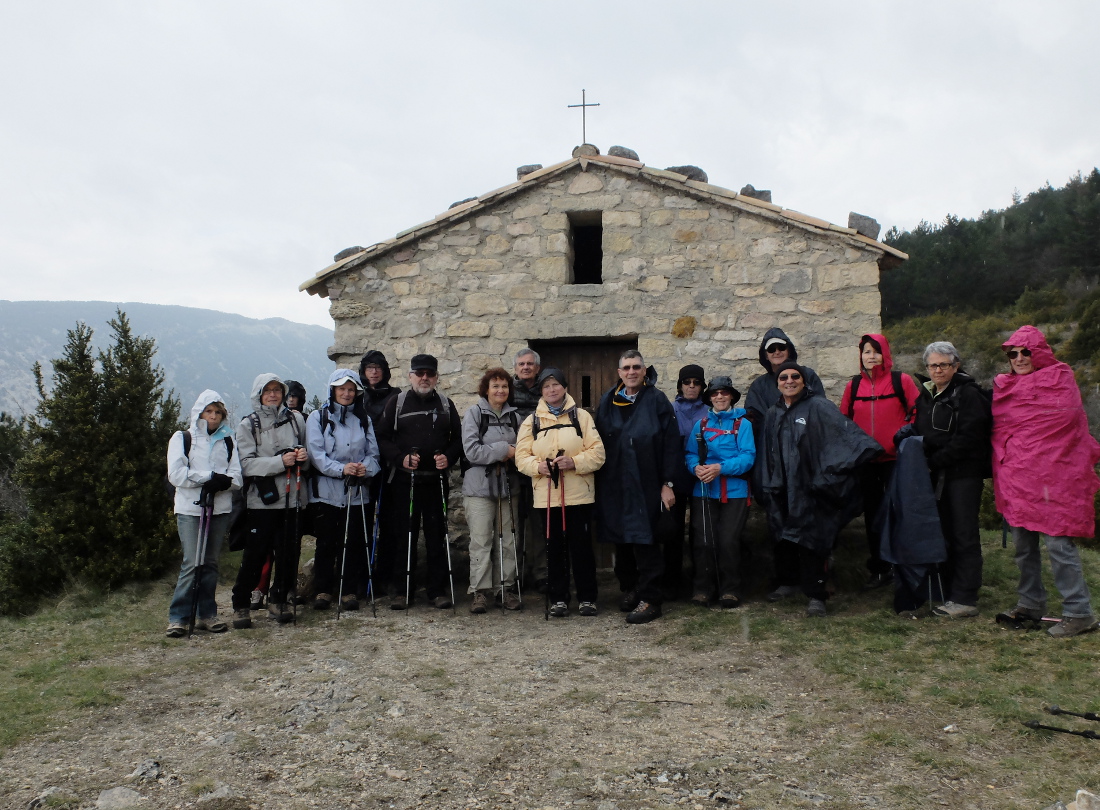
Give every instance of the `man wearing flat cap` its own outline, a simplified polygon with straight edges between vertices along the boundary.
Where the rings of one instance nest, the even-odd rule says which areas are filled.
[[[411,578],[417,564],[416,540],[422,524],[425,541],[427,569],[426,593],[428,601],[440,609],[452,608],[452,602],[447,563],[445,501],[449,487],[449,468],[459,461],[461,454],[461,422],[454,404],[436,389],[438,381],[438,362],[431,354],[417,354],[411,359],[408,376],[410,388],[388,401],[375,428],[381,453],[392,469],[391,496],[387,498],[391,526],[405,529],[404,538],[393,556],[389,579],[395,593],[391,609],[406,609],[413,600],[416,584]]]

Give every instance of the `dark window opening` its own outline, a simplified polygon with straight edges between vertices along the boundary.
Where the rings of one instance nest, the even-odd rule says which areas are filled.
[[[572,252],[572,284],[602,284],[602,212],[576,212],[568,214],[570,227],[570,240]]]
[[[592,402],[592,380],[591,376],[585,375],[582,376],[581,395],[581,407],[585,408],[589,408],[593,407]]]

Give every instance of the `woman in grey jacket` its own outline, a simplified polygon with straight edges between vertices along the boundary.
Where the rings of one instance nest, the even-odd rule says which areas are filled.
[[[246,490],[247,525],[245,549],[233,592],[234,627],[242,630],[251,626],[250,606],[252,589],[258,581],[268,555],[274,554],[274,575],[267,602],[269,614],[280,623],[292,621],[293,613],[287,604],[296,587],[300,546],[300,511],[306,504],[306,490],[301,486],[302,472],[310,464],[305,447],[305,420],[302,414],[285,406],[288,387],[275,374],[263,373],[256,377],[251,388],[251,402],[254,410],[241,421],[237,431],[242,469],[248,483]]]
[[[469,611],[476,614],[486,613],[492,591],[502,589],[503,606],[509,610],[519,610],[523,603],[512,588],[516,580],[517,552],[513,541],[510,549],[497,549],[499,576],[494,576],[493,551],[499,537],[513,537],[512,495],[511,479],[515,472],[510,460],[514,458],[518,424],[517,409],[508,403],[512,393],[512,377],[504,368],[494,368],[485,373],[479,383],[479,402],[465,412],[462,424],[463,451],[469,464],[463,479],[464,504],[470,535],[470,583],[468,592],[474,594]]]
[[[379,451],[373,427],[363,402],[363,387],[357,373],[348,369],[338,369],[330,376],[328,403],[311,413],[307,420],[307,449],[316,473],[312,479],[311,499],[315,502],[314,524],[317,540],[314,571],[315,596],[314,609],[325,610],[331,605],[334,584],[343,584],[342,609],[357,610],[359,606],[354,589],[366,550],[365,509],[369,502],[369,479],[380,472]]]

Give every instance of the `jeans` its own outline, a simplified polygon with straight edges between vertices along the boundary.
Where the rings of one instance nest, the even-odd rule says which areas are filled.
[[[192,590],[197,562],[200,516],[176,514],[177,526],[183,552],[183,559],[173,598],[169,610],[169,624],[186,624],[190,615]],[[218,561],[223,541],[229,526],[229,513],[214,515],[210,522],[205,558],[205,564],[199,585],[197,619],[211,619],[217,616],[218,609],[215,599],[215,593],[218,580]]]
[[[1085,580],[1078,548],[1070,537],[1045,536],[1055,585],[1063,599],[1063,616],[1068,619],[1092,616],[1090,594]],[[1020,572],[1018,590],[1020,607],[1043,612],[1046,607],[1046,591],[1042,581],[1041,558],[1039,543],[1040,533],[1017,527],[1011,527],[1015,546],[1015,560]]]
[[[515,539],[512,528],[512,518],[509,498],[465,496],[464,501],[467,523],[470,533],[469,553],[470,557],[470,583],[468,592],[472,594],[478,591],[489,591],[499,587],[501,566],[503,570],[503,584],[510,587],[516,580],[516,549],[513,544]],[[503,557],[494,568],[493,557],[499,555],[502,536]],[[498,506],[501,520],[497,527]]]

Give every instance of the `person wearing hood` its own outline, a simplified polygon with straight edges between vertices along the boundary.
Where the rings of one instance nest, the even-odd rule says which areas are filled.
[[[425,588],[427,598],[437,609],[451,609],[453,605],[449,584],[446,501],[450,482],[449,469],[460,461],[462,450],[462,426],[455,404],[437,389],[439,379],[437,358],[428,354],[417,354],[411,358],[408,376],[411,388],[388,401],[378,425],[378,433],[382,456],[392,468],[386,486],[391,492],[387,497],[392,525],[399,528],[400,540],[391,558],[390,580],[396,591],[390,605],[392,610],[405,610],[411,605],[416,588],[414,577],[417,565],[417,541],[422,525],[425,542],[427,573]]]
[[[183,560],[169,611],[168,638],[186,636],[196,569],[201,561],[204,566],[199,588],[195,629],[219,633],[228,630],[226,623],[218,619],[215,593],[218,580],[218,562],[222,543],[228,529],[232,502],[231,490],[241,489],[242,475],[238,451],[233,442],[233,432],[227,423],[228,414],[221,395],[208,388],[202,392],[192,406],[187,434],[177,431],[170,440],[167,451],[167,475],[169,483],[174,487],[174,511],[183,553]],[[204,560],[197,560],[201,510],[200,502],[212,497],[213,505]]]
[[[1005,613],[1014,620],[1027,619],[1038,621],[1045,614],[1046,602],[1039,545],[1040,535],[1045,538],[1055,584],[1063,599],[1062,620],[1047,631],[1051,636],[1067,638],[1098,628],[1075,537],[1092,538],[1096,530],[1095,497],[1100,485],[1094,466],[1100,462],[1100,445],[1090,433],[1079,390],[1071,367],[1056,360],[1041,330],[1027,324],[1016,331],[1003,345],[1011,370],[995,377],[992,410],[993,482],[997,508],[1011,528],[1015,546],[1015,560],[1020,572],[1017,605]]]
[[[845,388],[839,409],[884,448],[884,453],[858,470],[863,503],[868,549],[868,578],[863,590],[871,590],[893,582],[890,564],[882,560],[880,533],[873,528],[897,459],[893,436],[905,426],[912,423],[920,390],[911,376],[894,370],[890,344],[882,334],[865,334],[860,338],[858,362],[859,372]]]
[[[382,472],[370,480],[371,503],[368,507],[368,527],[378,526],[378,537],[371,540],[376,544],[373,548],[372,568],[374,575],[374,591],[376,596],[384,595],[392,588],[390,573],[393,557],[402,537],[401,525],[395,525],[391,519],[392,510],[389,506],[390,493],[387,489],[386,482],[390,476],[390,468],[385,459],[380,457]],[[391,369],[384,353],[378,350],[369,350],[362,357],[359,368],[360,380],[364,387],[364,404],[373,425],[377,428],[386,405],[389,401],[399,395],[401,389],[391,384]],[[367,572],[365,568],[360,573],[361,581],[365,584]]]
[[[307,501],[301,485],[301,472],[310,463],[305,447],[306,421],[302,414],[286,406],[287,387],[276,374],[262,373],[254,379],[251,390],[252,412],[242,420],[237,429],[242,471],[248,482],[246,490],[246,543],[233,592],[234,628],[250,628],[253,593],[269,555],[274,559],[274,578],[267,599],[269,615],[280,623],[292,621],[294,612],[287,605],[296,590],[301,538],[298,518]]]
[[[570,568],[576,589],[579,615],[594,617],[597,613],[597,583],[595,558],[591,538],[591,516],[595,495],[594,473],[603,466],[605,459],[604,445],[591,416],[577,405],[569,394],[566,377],[560,369],[550,367],[540,373],[539,379],[542,395],[535,411],[520,427],[515,447],[515,461],[518,472],[530,477],[536,524],[540,527],[548,563],[547,603],[549,617],[562,618],[568,617]]]
[[[979,527],[979,514],[984,479],[991,476],[990,436],[992,417],[989,399],[974,379],[961,369],[961,359],[953,344],[937,340],[926,347],[922,356],[930,377],[922,387],[912,428],[903,428],[895,438],[896,444],[909,432],[921,435],[936,494],[942,532],[946,543],[948,559],[941,569],[942,590],[948,601],[932,609],[935,615],[953,618],[978,616],[977,598],[982,579],[982,554]]]
[[[827,564],[840,529],[858,513],[857,483],[853,471],[882,452],[882,446],[842,415],[833,403],[807,386],[805,368],[790,360],[775,370],[781,399],[766,413],[763,427],[765,452],[758,463],[770,528],[776,541],[776,573],[783,591],[778,598],[792,594],[797,582],[809,600],[806,615],[812,617],[825,615]]]
[[[667,598],[677,598],[683,588],[684,530],[696,480],[687,468],[681,468],[672,480],[675,502],[671,511],[674,527],[664,539],[664,563],[665,569],[663,590]],[[682,444],[686,442],[694,424],[700,420],[707,411],[707,406],[702,397],[706,385],[704,368],[696,364],[688,364],[680,369],[677,380],[677,395],[672,404]],[[696,516],[693,508],[691,515],[691,531],[694,531]]]
[[[287,391],[286,404],[287,408],[305,415],[305,410],[307,393],[302,383],[295,380],[286,380]]]
[[[331,606],[334,590],[343,590],[341,606],[343,610],[358,610],[359,602],[356,592],[359,587],[357,572],[366,567],[366,539],[364,528],[368,531],[369,480],[380,473],[379,452],[374,429],[363,402],[363,389],[357,373],[349,369],[336,369],[329,378],[329,394],[327,402],[309,415],[306,426],[307,448],[315,473],[311,479],[311,501],[315,502],[314,529],[317,540],[314,570],[315,609],[324,610]]]
[[[683,449],[674,409],[666,396],[656,386],[657,375],[653,368],[646,368],[642,355],[636,350],[627,350],[620,356],[618,370],[620,382],[602,396],[596,412],[595,422],[606,451],[606,461],[596,477],[600,494],[596,501],[600,540],[616,544],[615,567],[623,597],[619,608],[628,614],[627,623],[646,623],[659,617],[662,613],[664,561],[658,530],[661,515],[675,505],[674,480],[683,464]]]
[[[725,375],[714,377],[703,393],[702,400],[709,408],[693,424],[685,442],[685,467],[696,477],[692,505],[694,520],[693,554],[694,572],[692,603],[706,608],[716,596],[722,608],[737,608],[740,604],[743,584],[740,539],[747,519],[749,494],[748,479],[756,454],[752,425],[745,417],[746,410],[733,407],[741,398],[730,377]]]
[[[470,611],[475,614],[486,613],[494,592],[500,596],[505,609],[518,610],[523,606],[519,596],[513,591],[517,578],[518,550],[515,546],[513,519],[514,466],[508,463],[514,458],[517,432],[520,424],[516,409],[509,401],[512,391],[511,375],[503,368],[494,368],[485,372],[479,383],[479,402],[465,412],[462,422],[463,450],[469,466],[463,477],[462,491],[467,522],[470,532],[470,578],[469,593],[473,595]],[[498,556],[494,572],[493,556]]]

